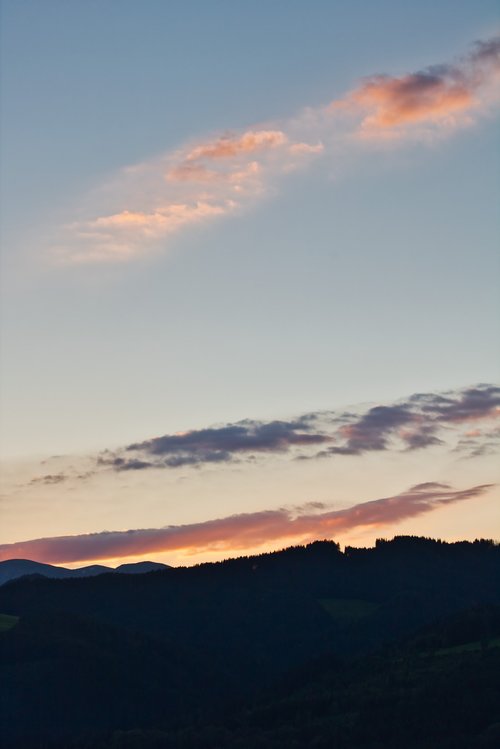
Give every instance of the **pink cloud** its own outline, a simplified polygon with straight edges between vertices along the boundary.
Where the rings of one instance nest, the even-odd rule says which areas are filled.
[[[304,541],[335,536],[356,528],[384,528],[454,503],[482,496],[492,485],[481,485],[462,490],[455,490],[447,485],[430,482],[415,486],[400,494],[358,504],[346,509],[315,513],[310,503],[294,510],[282,509],[240,514],[193,524],[152,529],[144,529],[36,539],[9,544],[0,545],[0,559],[25,558],[51,563],[64,563],[142,555],[163,552],[184,550],[198,553],[206,550],[235,551],[254,548],[268,542],[286,542],[292,539]]]
[[[323,143],[319,142],[316,144],[311,144],[303,142],[293,143],[289,148],[289,152],[294,155],[301,154],[319,154],[324,151],[324,147]]]
[[[208,169],[204,166],[196,163],[186,162],[182,162],[182,163],[174,167],[167,172],[167,179],[173,182],[177,181],[181,182],[188,181],[209,183],[220,180],[221,173],[217,171]]]
[[[60,253],[61,262],[82,263],[80,264],[126,260],[140,253],[145,243],[161,239],[187,226],[220,216],[232,210],[235,206],[234,201],[227,200],[220,203],[200,200],[193,203],[173,203],[150,212],[125,210],[118,213],[101,216],[91,221],[76,223],[72,226],[78,239],[77,247],[73,249],[69,255],[65,252]]]
[[[166,236],[201,220],[229,213],[267,195],[279,179],[319,155],[333,150],[336,143],[353,145],[360,140],[402,140],[409,136],[427,139],[435,133],[448,133],[458,126],[471,123],[474,116],[485,111],[498,97],[495,87],[500,77],[500,39],[475,44],[471,53],[454,64],[436,66],[399,76],[373,75],[343,97],[328,106],[304,110],[297,116],[272,125],[203,139],[196,145],[190,145],[147,162],[123,169],[107,193],[103,189],[98,192],[100,203],[90,216],[64,226],[52,254],[63,263],[118,262],[144,256],[148,250],[164,248]],[[344,125],[333,115],[348,114]]]
[[[364,137],[401,137],[407,130],[420,125],[442,128],[448,128],[469,123],[471,114],[487,105],[493,95],[493,88],[498,82],[500,75],[500,39],[493,39],[488,42],[477,43],[471,54],[454,65],[431,66],[425,70],[396,77],[385,75],[375,75],[370,77],[357,88],[338,101],[333,102],[330,106],[330,112],[345,110],[361,115],[361,123],[357,132]]]
[[[438,122],[458,113],[470,110],[479,103],[466,86],[435,77],[435,78],[421,74],[413,74],[399,78],[381,76],[372,79],[351,95],[351,101],[369,113],[364,118],[362,124],[363,129],[392,128],[396,126],[421,122]]]
[[[288,139],[285,133],[280,130],[252,130],[246,132],[239,136],[223,136],[215,140],[204,143],[196,147],[187,153],[186,157],[186,161],[197,161],[201,159],[207,159],[211,160],[224,159],[237,156],[241,154],[246,154],[277,147],[284,145]]]

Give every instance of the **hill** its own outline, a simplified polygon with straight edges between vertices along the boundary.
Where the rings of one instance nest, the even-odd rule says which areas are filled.
[[[0,635],[0,725],[4,726],[3,746],[19,749],[75,747],[220,747],[364,746],[447,746],[431,721],[423,724],[419,745],[404,738],[404,733],[426,702],[434,678],[442,672],[441,692],[449,690],[448,714],[456,713],[457,733],[476,742],[499,719],[498,680],[492,676],[499,661],[495,638],[500,637],[500,547],[490,541],[448,544],[428,539],[403,537],[377,543],[374,549],[341,549],[332,542],[320,542],[279,552],[190,568],[174,568],[143,575],[104,575],[75,579],[21,578],[0,588],[0,613],[20,619]],[[459,707],[467,690],[464,681],[479,673],[474,715],[466,726]],[[379,710],[397,723],[390,736],[372,716]],[[381,735],[370,744],[365,733],[368,715]],[[396,718],[392,704],[399,704],[408,726]],[[316,736],[317,743],[305,743],[304,735]]]

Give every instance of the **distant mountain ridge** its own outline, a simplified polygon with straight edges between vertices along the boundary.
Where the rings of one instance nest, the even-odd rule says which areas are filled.
[[[170,565],[148,561],[123,564],[115,568],[102,565],[91,565],[80,568],[73,569],[22,559],[0,561],[0,586],[12,580],[29,575],[40,575],[47,578],[58,579],[90,577],[108,573],[131,574],[141,574],[164,569],[169,569]]]

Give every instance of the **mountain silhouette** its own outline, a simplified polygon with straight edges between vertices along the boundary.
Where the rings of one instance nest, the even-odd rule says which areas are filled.
[[[164,569],[168,569],[168,565],[147,561],[123,564],[116,568],[100,565],[92,565],[73,569],[22,559],[0,561],[0,586],[12,580],[29,575],[38,575],[49,578],[58,579],[91,577],[107,573],[134,574],[140,574]]]

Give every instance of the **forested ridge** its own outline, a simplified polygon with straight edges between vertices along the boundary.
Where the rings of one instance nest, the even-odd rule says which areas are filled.
[[[368,549],[341,548],[329,540],[278,552],[189,568],[173,568],[141,575],[103,575],[93,578],[51,580],[36,576],[19,579],[0,587],[0,612],[7,623],[0,631],[0,736],[3,746],[14,749],[99,749],[147,747],[178,749],[246,747],[353,747],[475,748],[500,746],[500,546],[490,541],[449,543],[416,537],[397,537]]]

